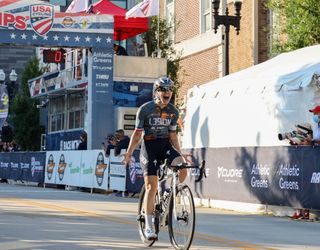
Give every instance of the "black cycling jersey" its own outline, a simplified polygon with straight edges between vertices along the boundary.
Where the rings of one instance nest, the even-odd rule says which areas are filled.
[[[144,104],[138,109],[136,123],[136,129],[140,130],[144,130],[144,140],[152,140],[164,138],[169,138],[169,132],[173,132],[176,131],[177,125],[177,121],[179,116],[179,112],[175,106],[170,103],[165,107],[161,109],[153,100]]]
[[[177,120],[179,116],[179,112],[175,106],[169,103],[167,106],[161,109],[153,100],[144,104],[138,109],[136,123],[136,130],[144,130],[144,139],[142,143],[140,155],[140,163],[143,169],[145,175],[149,176],[157,174],[157,170],[159,166],[159,162],[167,158],[170,162],[180,155],[172,146],[169,140],[169,132],[175,132],[177,127]]]

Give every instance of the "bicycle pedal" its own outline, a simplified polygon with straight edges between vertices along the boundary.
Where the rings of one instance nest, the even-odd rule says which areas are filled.
[[[137,217],[137,221],[144,222],[145,222],[145,217],[142,215],[138,215]]]

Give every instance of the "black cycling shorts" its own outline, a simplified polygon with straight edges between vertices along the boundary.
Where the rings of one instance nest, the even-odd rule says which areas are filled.
[[[181,156],[172,146],[168,139],[167,138],[165,139],[148,140],[148,141],[143,140],[141,148],[140,157],[140,163],[143,170],[144,176],[152,176],[157,175],[157,171],[159,168],[159,163],[163,163],[164,160],[167,159],[169,160],[169,164],[177,157]]]

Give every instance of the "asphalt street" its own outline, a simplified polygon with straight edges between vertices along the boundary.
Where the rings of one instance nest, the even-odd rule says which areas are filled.
[[[76,191],[68,191],[52,188],[44,188],[19,184],[0,184],[0,249],[11,250],[32,249],[36,250],[49,249],[68,249],[72,250],[79,249],[146,249],[141,242],[137,231],[136,216],[138,198],[131,198],[115,197],[110,195]],[[210,208],[196,208],[197,215],[196,230],[191,249],[303,249],[320,249],[320,240],[319,236],[320,226],[319,222],[294,221],[286,217],[279,217],[241,213]],[[160,233],[158,242],[151,249],[172,249],[166,227]]]

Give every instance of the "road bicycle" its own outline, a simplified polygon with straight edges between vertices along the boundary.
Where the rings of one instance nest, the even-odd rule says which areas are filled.
[[[166,159],[163,164],[160,164],[158,174],[159,179],[158,184],[158,190],[155,199],[155,203],[154,220],[153,220],[155,231],[158,235],[161,227],[168,226],[169,237],[172,245],[175,249],[184,250],[190,247],[193,239],[195,226],[195,207],[192,193],[188,185],[179,183],[179,169],[197,169],[198,179],[197,177],[196,182],[200,182],[204,175],[206,178],[205,167],[205,160],[199,166],[189,165],[186,162],[175,166],[169,165]],[[148,240],[145,235],[145,215],[144,208],[145,186],[143,186],[140,193],[137,218],[140,237],[144,245],[150,247],[154,244],[157,239],[152,240]],[[170,179],[170,188],[168,189],[161,188],[166,180]]]

